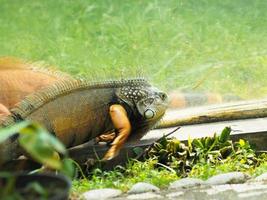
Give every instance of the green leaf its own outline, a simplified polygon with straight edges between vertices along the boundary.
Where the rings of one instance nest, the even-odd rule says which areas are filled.
[[[53,135],[48,132],[48,131],[38,124],[36,123],[32,123],[27,126],[27,127],[24,128],[19,132],[23,135],[28,134],[34,132],[35,132],[39,140],[43,142],[48,143],[49,146],[58,152],[65,155],[66,153],[66,149],[64,145]]]
[[[204,148],[204,146],[200,139],[194,139],[192,143],[195,147],[202,149]]]
[[[28,121],[23,121],[25,122],[21,122],[16,124],[12,126],[7,127],[0,130],[0,143],[4,142],[6,140],[11,136],[16,134],[17,133],[21,132],[19,131],[21,130],[29,125],[31,123]]]
[[[213,143],[213,141],[211,137],[206,137],[205,142],[205,148],[210,148],[210,147]]]
[[[209,153],[212,149],[213,151],[213,149],[216,145],[218,142],[218,138],[217,137],[213,137],[215,138],[213,141],[211,140],[212,143],[209,148],[208,151]]]
[[[38,137],[37,138],[35,133],[33,133],[22,136],[19,138],[21,146],[29,153],[32,158],[41,163],[45,165],[54,169],[60,169],[62,166],[60,160],[55,158],[54,155],[55,151],[52,149],[50,147],[47,143],[42,143],[42,139],[41,141]]]
[[[189,150],[191,153],[193,149],[192,144],[192,140],[189,134],[188,140],[188,144]]]
[[[55,151],[65,154],[66,150],[63,144],[60,142],[53,136],[40,126],[36,124],[31,124],[24,128],[20,131],[21,135],[19,138],[20,145],[32,156],[32,158],[41,163],[51,168],[56,169],[61,169],[62,165],[61,161],[60,160]]]
[[[223,143],[227,141],[228,139],[229,141],[229,137],[231,132],[231,128],[229,127],[225,127],[221,133],[219,137],[219,142]]]
[[[239,142],[240,147],[244,147],[246,144],[246,142],[242,139],[240,139]]]
[[[71,178],[73,178],[75,174],[75,169],[73,160],[68,158],[66,158],[62,160],[63,165],[62,166],[61,172],[65,175]]]

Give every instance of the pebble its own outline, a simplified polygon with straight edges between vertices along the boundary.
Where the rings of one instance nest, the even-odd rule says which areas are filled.
[[[235,184],[242,183],[246,182],[249,178],[249,175],[246,174],[241,172],[231,172],[229,173],[228,173],[216,175],[210,178],[206,181],[207,184],[212,185],[229,184]]]
[[[151,184],[143,182],[138,182],[140,183],[137,183],[134,185],[132,187],[128,192],[128,194],[136,194],[148,192],[159,192],[160,190],[159,188]]]
[[[120,190],[108,188],[104,188],[106,189],[100,189],[90,190],[82,194],[83,198],[86,200],[93,200],[108,199],[112,198],[117,197],[122,194],[122,191]]]
[[[168,190],[161,190],[157,187],[151,184],[143,182],[140,182],[132,186],[132,187],[128,192],[123,194],[120,190],[108,188],[102,189],[91,190],[87,192],[83,193],[82,197],[86,200],[99,200],[103,199],[116,200],[122,200],[126,199],[133,200],[160,199],[171,200],[176,199],[183,200],[181,199],[202,200],[230,200],[234,199],[241,200],[250,200],[267,199],[267,173],[261,175],[255,178],[253,182],[246,182],[250,178],[247,174],[239,172],[232,172],[214,176],[207,180],[208,181],[203,181],[199,179],[191,178],[184,178],[171,183]]]
[[[173,189],[188,188],[204,185],[205,185],[205,182],[200,179],[192,178],[184,178],[179,180],[178,180],[170,184],[169,189]]]

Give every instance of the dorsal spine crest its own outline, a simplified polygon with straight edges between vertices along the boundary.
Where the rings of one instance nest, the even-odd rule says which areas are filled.
[[[135,78],[137,79],[128,79],[116,81],[112,80],[108,81],[103,81],[93,82],[86,80],[77,79],[71,80],[63,80],[56,83],[43,89],[28,96],[23,100],[16,105],[13,109],[11,109],[12,116],[5,120],[3,124],[5,126],[10,125],[15,122],[15,116],[19,116],[20,118],[24,119],[31,113],[38,108],[55,99],[60,96],[63,96],[72,92],[80,90],[87,90],[101,88],[111,88],[130,87],[143,85],[145,86],[149,85],[146,79]]]

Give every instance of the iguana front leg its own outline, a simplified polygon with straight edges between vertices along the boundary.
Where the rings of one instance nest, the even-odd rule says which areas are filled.
[[[121,105],[117,104],[110,106],[109,113],[113,124],[115,129],[115,132],[117,136],[112,143],[110,148],[103,158],[105,160],[110,160],[116,156],[117,155],[129,136],[131,131],[131,125],[129,120],[127,114],[126,110]]]

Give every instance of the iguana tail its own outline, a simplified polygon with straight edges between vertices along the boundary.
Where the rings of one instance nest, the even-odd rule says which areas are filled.
[[[220,103],[231,102],[239,100],[241,100],[241,98],[235,95],[231,94],[223,95],[218,93],[202,92],[185,92],[177,90],[173,90],[175,91],[170,92],[169,97],[170,101],[169,108],[184,108],[189,107],[206,105],[211,104],[216,104]]]

